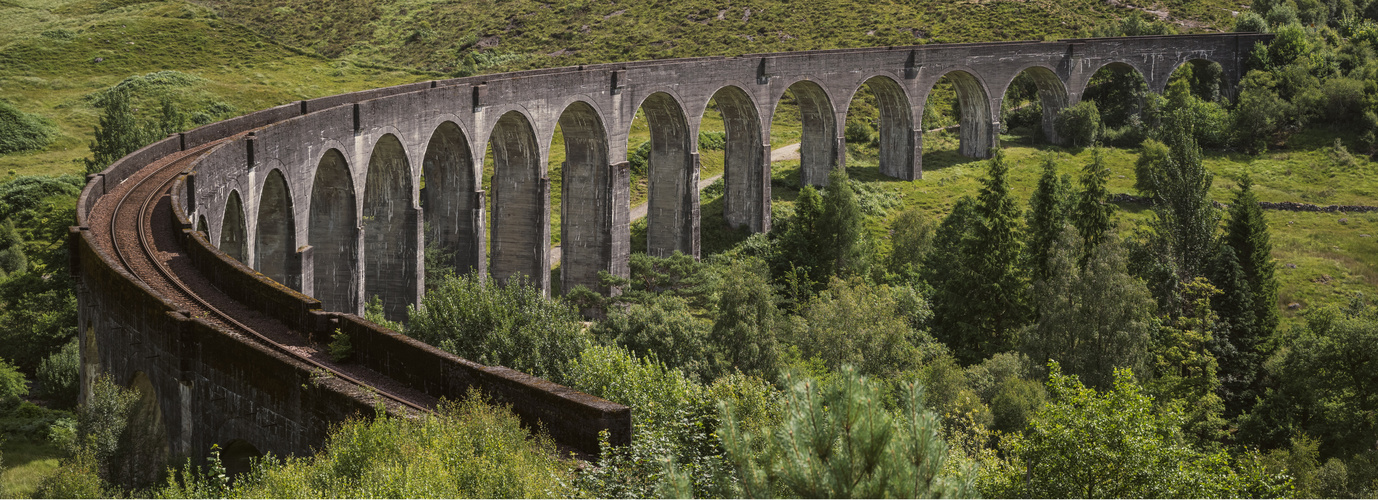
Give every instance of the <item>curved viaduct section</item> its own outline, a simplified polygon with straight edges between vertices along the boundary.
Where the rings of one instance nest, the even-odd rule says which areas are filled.
[[[79,292],[84,385],[101,371],[148,391],[170,454],[201,457],[213,442],[251,443],[260,452],[301,453],[320,443],[329,423],[372,408],[369,392],[234,329],[187,301],[202,292],[312,344],[338,330],[351,337],[357,354],[350,364],[420,398],[456,397],[475,386],[508,403],[529,423],[541,422],[562,442],[595,452],[597,430],[612,429],[615,443],[630,440],[629,409],[502,368],[477,366],[357,318],[369,298],[378,297],[388,318],[402,319],[423,293],[424,253],[430,245],[454,268],[502,280],[523,276],[550,290],[550,149],[557,126],[564,135],[561,278],[564,291],[581,284],[596,289],[600,270],[626,277],[630,251],[628,134],[639,108],[649,124],[647,253],[699,253],[698,130],[711,101],[726,127],[724,217],[732,225],[766,232],[770,227],[770,123],[777,104],[788,89],[798,98],[802,122],[801,183],[820,185],[846,160],[842,131],[851,98],[865,85],[876,95],[880,113],[880,170],[908,181],[922,177],[923,112],[930,89],[945,75],[954,83],[961,108],[961,153],[982,158],[998,142],[1000,100],[1015,77],[1027,70],[1040,89],[1046,131],[1059,109],[1077,102],[1094,72],[1109,65],[1125,65],[1141,73],[1152,91],[1162,91],[1174,69],[1198,59],[1221,64],[1227,86],[1239,80],[1244,55],[1267,34],[1222,34],[873,48],[649,61],[561,68],[426,82],[302,101],[206,126],[154,143],[94,175],[82,195],[72,241]],[[163,260],[172,271],[165,280],[114,257],[124,231],[147,233],[155,248],[148,260]],[[123,226],[111,212],[140,188],[149,194],[137,228]],[[201,292],[163,292],[162,281],[200,282]],[[169,180],[159,189],[141,187],[158,174]],[[484,162],[492,166],[486,194]]]

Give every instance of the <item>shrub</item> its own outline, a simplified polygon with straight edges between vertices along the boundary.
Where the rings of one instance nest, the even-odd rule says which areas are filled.
[[[27,378],[15,366],[0,358],[0,412],[8,411],[19,403],[20,399],[28,394]]]
[[[693,315],[688,304],[683,298],[658,294],[643,304],[633,304],[625,310],[613,308],[607,319],[598,323],[592,330],[596,337],[606,342],[622,346],[638,356],[654,356],[672,368],[683,370],[687,374],[707,380],[714,372],[707,338],[713,323]]]
[[[94,450],[90,448],[81,448],[71,457],[63,461],[57,471],[43,478],[33,494],[33,498],[112,498],[114,491],[100,478],[98,462]]]
[[[559,498],[571,495],[569,464],[561,460],[555,444],[544,433],[533,438],[510,409],[496,406],[474,391],[461,402],[442,402],[436,413],[422,418],[405,418],[382,413],[370,420],[355,420],[344,423],[330,434],[323,449],[314,456],[287,459],[263,458],[228,485],[214,466],[205,472],[189,466],[176,473],[156,495],[165,498],[223,497],[242,498]]]
[[[328,348],[331,359],[336,362],[341,362],[347,360],[352,357],[353,349],[351,338],[346,334],[337,328],[333,333]]]
[[[1363,83],[1356,79],[1344,77],[1334,77],[1326,80],[1320,87],[1319,109],[1315,110],[1325,123],[1347,123],[1356,122],[1363,116],[1365,96]]]
[[[630,165],[630,170],[633,175],[646,176],[648,172],[648,164],[651,151],[651,142],[648,141],[641,144],[628,155],[628,161]]]
[[[1256,12],[1251,11],[1243,13],[1236,18],[1234,29],[1235,32],[1250,33],[1248,32],[1261,33],[1267,33],[1269,29],[1267,21]]]
[[[79,389],[79,381],[80,359],[78,340],[74,338],[57,352],[45,359],[40,365],[36,374],[41,385],[45,396],[61,407],[68,408],[76,406]]]
[[[725,148],[726,134],[720,131],[718,132],[700,132],[698,146],[699,150],[711,150],[720,151]]]
[[[1075,105],[1065,108],[1059,112],[1056,120],[1059,136],[1076,148],[1089,146],[1095,142],[1100,131],[1100,113],[1094,101],[1084,100]]]
[[[872,127],[867,123],[856,121],[847,121],[844,130],[844,137],[847,144],[852,145],[868,145],[872,143],[874,139],[875,133]]]
[[[566,303],[545,297],[542,292],[523,279],[515,277],[502,284],[492,282],[485,284],[476,275],[448,276],[423,298],[421,307],[411,310],[407,331],[408,335],[460,356],[488,365],[502,365],[557,382],[563,381],[567,363],[579,354],[589,343],[576,311]]]
[[[876,286],[856,278],[845,281],[835,278],[828,288],[811,300],[799,318],[795,343],[805,357],[820,359],[830,370],[838,370],[845,365],[854,365],[860,374],[887,377],[892,376],[945,353],[945,348],[926,333],[913,330],[890,288],[884,285]]]
[[[11,104],[0,101],[0,154],[4,154],[42,149],[46,147],[52,142],[54,134],[54,126],[46,120],[36,115],[26,113],[16,108]]]
[[[961,497],[973,495],[972,485],[943,467],[949,454],[936,416],[922,409],[923,390],[915,384],[908,385],[899,415],[889,413],[881,406],[881,391],[877,384],[848,367],[827,383],[790,376],[781,422],[760,432],[743,431],[736,407],[723,405],[724,423],[721,433],[723,445],[739,479],[732,497],[870,498]]]

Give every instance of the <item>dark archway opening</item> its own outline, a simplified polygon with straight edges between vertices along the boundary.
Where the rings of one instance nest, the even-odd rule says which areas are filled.
[[[313,295],[321,300],[324,310],[357,313],[361,310],[358,298],[358,224],[356,218],[357,203],[354,184],[346,161],[339,151],[331,149],[321,158],[313,185],[308,242],[313,248]]]
[[[1056,127],[1057,114],[1068,105],[1069,97],[1064,84],[1053,71],[1042,67],[1032,67],[1023,71],[1016,76],[1005,91],[1001,104],[1001,121],[1002,133],[1014,136],[1014,141],[1030,143],[1042,141],[1052,144],[1062,144],[1063,140],[1058,134]]]
[[[561,243],[561,291],[567,291],[580,284],[594,290],[599,290],[599,271],[611,271],[611,254],[604,251],[611,242],[611,222],[613,174],[608,157],[608,143],[606,131],[598,112],[586,102],[575,102],[565,109],[559,119],[564,157],[561,167],[560,239]]]
[[[437,277],[446,272],[462,274],[479,270],[484,254],[479,242],[483,239],[480,226],[482,205],[472,153],[468,139],[458,125],[448,121],[441,124],[432,135],[423,158],[420,197],[425,229],[425,266],[428,277]]]
[[[392,321],[404,321],[407,317],[407,306],[414,304],[417,299],[417,212],[413,207],[410,167],[402,144],[395,136],[388,134],[379,139],[369,161],[363,207],[364,255],[364,279],[365,301],[380,300],[385,318]]]
[[[255,246],[255,268],[266,276],[288,287],[300,290],[300,274],[296,267],[296,252],[294,218],[291,196],[284,176],[280,170],[275,169],[269,173],[265,180],[259,202]]]
[[[247,227],[242,203],[238,191],[231,191],[227,201],[223,216],[218,247],[229,256],[247,265]]]
[[[646,181],[646,252],[652,256],[667,257],[678,251],[687,254],[698,255],[698,225],[694,213],[698,205],[697,173],[692,154],[692,145],[687,118],[682,106],[675,98],[665,93],[655,93],[643,100],[639,113],[644,113],[650,141],[632,144],[637,129],[634,122],[628,145],[634,189],[638,176],[643,175]],[[644,164],[644,173],[640,171],[639,163]]]
[[[515,276],[523,276],[548,292],[548,250],[550,245],[548,209],[549,205],[548,181],[543,175],[541,154],[533,127],[523,114],[513,111],[500,117],[491,135],[489,145],[493,162],[492,186],[493,200],[491,237],[490,271],[494,278],[504,282]]]

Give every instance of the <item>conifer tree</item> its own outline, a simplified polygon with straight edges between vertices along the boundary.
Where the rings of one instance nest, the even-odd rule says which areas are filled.
[[[161,113],[158,125],[162,138],[172,134],[180,132],[185,128],[187,119],[185,114],[173,103],[171,99],[164,97],[161,101]],[[159,138],[153,137],[154,141]]]
[[[1022,214],[1009,190],[1007,179],[1008,167],[1001,151],[995,149],[987,178],[981,179],[984,185],[971,208],[969,227],[950,262],[936,261],[933,265],[956,266],[942,272],[940,283],[929,282],[935,287],[934,306],[936,335],[951,347],[961,362],[968,364],[978,362],[992,354],[1010,349],[1014,344],[1015,333],[1029,320],[1028,283],[1023,268],[1023,242],[1019,224]],[[949,239],[954,228],[945,221],[936,239]],[[935,240],[935,247],[943,243]]]
[[[1230,245],[1221,245],[1212,268],[1211,283],[1219,289],[1221,293],[1210,303],[1218,318],[1212,330],[1214,334],[1208,346],[1219,365],[1220,393],[1225,405],[1227,414],[1233,416],[1247,410],[1255,395],[1252,389],[1254,381],[1258,375],[1260,356],[1257,350],[1258,338],[1256,334],[1255,311],[1252,303],[1253,295],[1245,274]]]
[[[844,169],[832,169],[829,175],[829,186],[822,197],[823,211],[819,223],[817,236],[823,240],[821,247],[830,263],[829,267],[832,275],[860,274],[865,272],[869,264],[869,247],[865,232],[864,216],[856,200],[852,185]]]
[[[1252,303],[1255,313],[1255,328],[1261,341],[1272,334],[1279,322],[1278,302],[1278,283],[1275,273],[1275,264],[1272,257],[1270,235],[1266,220],[1253,192],[1251,179],[1246,175],[1240,182],[1240,190],[1234,199],[1224,237],[1224,243],[1233,249],[1253,294]]]
[[[95,131],[95,141],[89,145],[93,157],[83,160],[88,174],[100,172],[117,160],[137,150],[147,144],[150,135],[138,121],[130,106],[130,97],[127,90],[117,87],[108,92],[103,99],[104,112]]]
[[[1112,236],[1114,206],[1108,202],[1109,194],[1106,186],[1109,176],[1109,169],[1105,166],[1101,148],[1096,148],[1093,153],[1093,161],[1083,168],[1080,181],[1082,186],[1073,211],[1072,220],[1082,239],[1083,245],[1079,262],[1084,265],[1094,252],[1095,248],[1104,242],[1107,235]]]
[[[1056,160],[1050,155],[1044,159],[1042,174],[1039,179],[1035,193],[1031,196],[1027,218],[1028,232],[1028,267],[1033,283],[1050,278],[1048,257],[1070,215],[1071,187],[1067,176],[1058,176]]]
[[[1182,115],[1168,121],[1176,125],[1165,128],[1165,142],[1171,153],[1144,169],[1151,177],[1155,192],[1154,219],[1151,224],[1152,235],[1148,245],[1148,262],[1141,262],[1156,298],[1165,313],[1175,317],[1188,307],[1182,293],[1183,284],[1208,275],[1208,267],[1215,259],[1216,233],[1220,218],[1209,193],[1214,177],[1202,164],[1201,152],[1194,138],[1194,123]],[[1181,115],[1189,110],[1176,110],[1172,114]]]

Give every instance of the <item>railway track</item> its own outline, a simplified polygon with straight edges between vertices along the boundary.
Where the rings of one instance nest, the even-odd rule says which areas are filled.
[[[109,216],[110,246],[122,266],[133,275],[155,289],[181,296],[176,298],[193,314],[212,318],[234,331],[346,382],[357,385],[399,405],[424,413],[434,411],[431,398],[388,387],[401,385],[390,379],[382,381],[362,379],[370,374],[375,378],[384,376],[365,369],[353,370],[366,375],[347,373],[340,365],[315,359],[311,355],[320,351],[310,340],[306,341],[307,348],[289,345],[240,320],[214,303],[232,300],[222,296],[208,298],[188,284],[171,269],[161,253],[176,253],[165,245],[158,245],[154,212],[161,207],[170,210],[170,188],[188,165],[211,149],[216,142],[187,151],[181,158],[169,161],[136,179],[130,179],[133,184],[127,187],[111,207]],[[137,238],[128,237],[131,231],[137,233]]]

